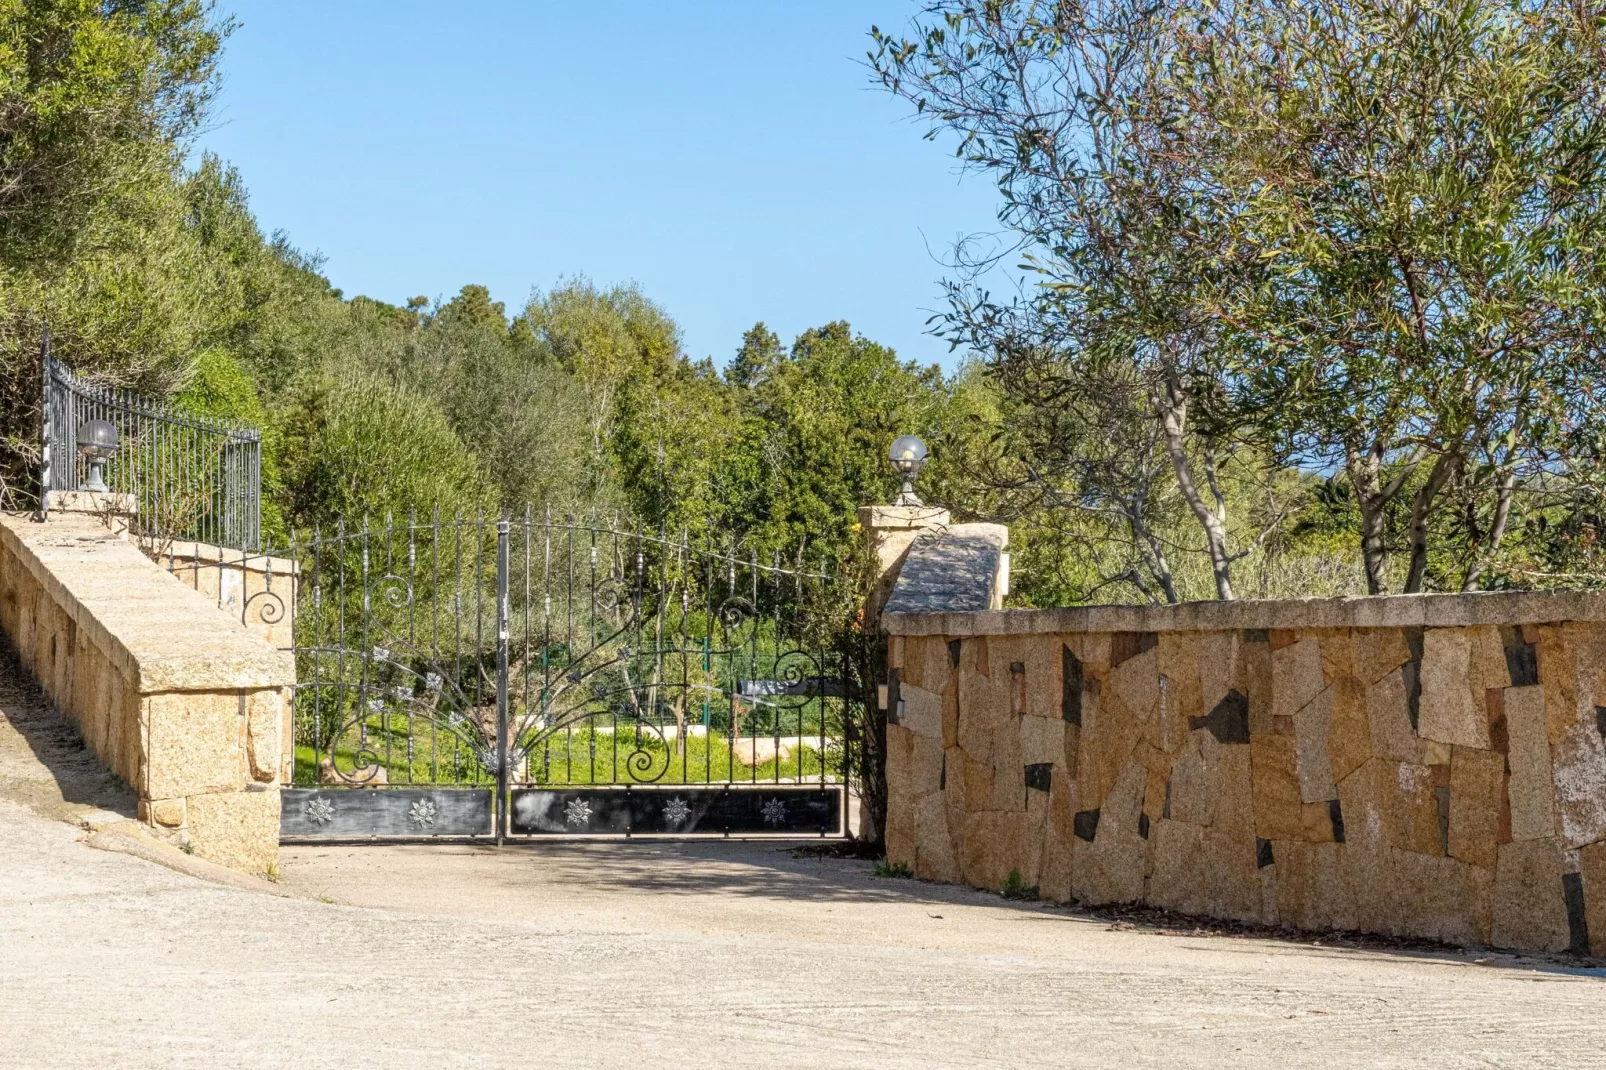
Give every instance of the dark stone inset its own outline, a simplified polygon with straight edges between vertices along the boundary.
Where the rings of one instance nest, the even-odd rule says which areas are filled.
[[[1099,820],[1100,812],[1097,808],[1093,810],[1077,812],[1074,816],[1073,823],[1074,832],[1077,837],[1090,843],[1094,840]]]
[[[1010,668],[1010,672],[1015,675],[1024,675],[1026,668],[1025,663],[1021,661],[1011,662]]]
[[[1150,832],[1150,822],[1147,814],[1140,812],[1138,827],[1138,831],[1141,838],[1147,840]]]
[[[1408,705],[1408,717],[1413,732],[1417,732],[1419,724],[1421,691],[1420,674],[1420,661],[1415,660],[1405,663],[1401,668],[1402,680],[1405,688]]]
[[[1506,662],[1512,686],[1531,686],[1539,683],[1539,669],[1535,645],[1523,640],[1520,627],[1502,625],[1500,629]]]
[[[1267,629],[1244,629],[1242,633],[1242,641],[1246,643],[1259,643],[1264,644],[1269,642],[1269,637]]]
[[[1449,855],[1449,847],[1448,840],[1450,813],[1450,789],[1446,787],[1436,787],[1435,789],[1441,849],[1445,855]]]
[[[1508,723],[1503,707],[1503,688],[1491,688],[1486,690],[1486,712],[1488,716],[1490,743],[1490,748],[1493,752],[1505,755],[1509,753],[1509,740]]]
[[[1275,863],[1272,842],[1268,839],[1256,839],[1256,858],[1257,868],[1265,868]]]
[[[939,778],[939,790],[946,790],[946,750],[944,750],[941,759]]]
[[[1345,827],[1340,800],[1334,799],[1329,801],[1329,811],[1335,843],[1345,843]]]
[[[886,715],[888,724],[899,724],[898,710],[901,699],[901,669],[894,668],[889,670],[887,685],[887,702]]]
[[[1249,744],[1249,702],[1246,696],[1235,690],[1230,690],[1205,717],[1189,717],[1189,730],[1208,729],[1217,741],[1224,744]]]
[[[1413,732],[1418,731],[1420,712],[1421,686],[1421,666],[1424,648],[1423,629],[1419,627],[1407,627],[1403,631],[1412,659],[1402,666],[1401,672],[1408,703],[1408,715]]]
[[[1063,646],[1062,651],[1062,720],[1081,727],[1082,721],[1082,698],[1084,679],[1082,662],[1068,646]]]
[[[1595,709],[1597,729],[1602,736],[1606,738],[1606,707],[1598,706]]]
[[[1025,765],[1024,770],[1025,786],[1029,789],[1033,789],[1046,792],[1051,789],[1052,763],[1036,763]]]
[[[1114,669],[1127,660],[1151,649],[1157,646],[1157,632],[1118,632],[1111,635],[1110,668]]]
[[[1582,878],[1580,873],[1565,873],[1562,877],[1563,890],[1567,913],[1569,930],[1569,952],[1576,955],[1586,955],[1590,954],[1589,937]]]
[[[1165,785],[1165,792],[1163,804],[1162,817],[1166,819],[1171,819],[1172,781],[1168,775]]]
[[[957,638],[948,642],[947,646],[950,663],[952,668],[958,668],[960,661],[962,640]]]

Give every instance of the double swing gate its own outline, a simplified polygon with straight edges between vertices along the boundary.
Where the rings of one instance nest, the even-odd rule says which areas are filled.
[[[859,701],[850,670],[851,597],[828,564],[700,538],[527,512],[522,516],[411,519],[322,532],[293,548],[297,685],[293,706],[296,772],[284,795],[282,834],[286,839],[450,836],[495,838],[553,835],[840,835],[844,826]]]

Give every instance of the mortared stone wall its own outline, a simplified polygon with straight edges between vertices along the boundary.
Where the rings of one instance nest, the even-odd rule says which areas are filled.
[[[1049,899],[1094,904],[1141,903],[1193,914],[1310,929],[1363,930],[1471,945],[1606,954],[1606,597],[1590,594],[1491,594],[956,613],[889,613],[888,856],[926,879],[997,889],[1013,868]]]

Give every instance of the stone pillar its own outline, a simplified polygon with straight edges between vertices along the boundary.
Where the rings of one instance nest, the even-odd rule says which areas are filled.
[[[952,520],[947,509],[923,505],[886,505],[860,507],[859,527],[873,558],[874,581],[864,606],[863,633],[877,648],[872,655],[873,662],[886,665],[887,651],[881,644],[880,617],[912,545],[923,532],[945,529]],[[848,829],[855,838],[879,840],[885,819],[885,719],[869,717],[866,726],[875,742],[863,752],[870,767],[862,770],[863,785],[849,789]],[[896,679],[877,683],[875,705],[882,711],[886,710],[889,690],[896,693]]]
[[[159,562],[184,584],[214,601],[220,609],[264,637],[273,647],[292,654],[294,649],[294,622],[300,574],[299,564],[291,558],[242,551],[193,542],[174,542],[163,550]]]

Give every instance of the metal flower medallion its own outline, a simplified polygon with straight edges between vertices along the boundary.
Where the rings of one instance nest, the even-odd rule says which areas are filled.
[[[573,799],[566,804],[565,811],[565,818],[568,825],[579,827],[586,825],[589,821],[591,814],[591,806],[587,801],[580,799]]]
[[[690,817],[691,809],[685,799],[677,796],[670,798],[663,808],[663,815],[667,825],[673,828],[678,828],[684,825]]]
[[[409,820],[413,825],[421,830],[434,825],[437,812],[435,804],[429,799],[414,801],[409,810]]]
[[[322,796],[315,796],[307,801],[303,807],[303,813],[310,822],[321,827],[329,824],[332,820],[335,812],[333,804]]]
[[[772,798],[764,803],[761,813],[766,823],[773,826],[780,826],[786,820],[787,806],[785,801],[779,798]]]

